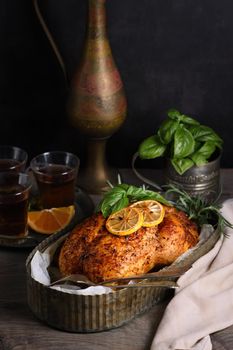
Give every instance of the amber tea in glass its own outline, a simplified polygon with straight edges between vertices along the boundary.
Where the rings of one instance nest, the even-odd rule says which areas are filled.
[[[1,172],[13,171],[20,172],[24,171],[28,157],[27,152],[22,149],[18,147],[4,145],[0,145],[0,172]]]
[[[27,174],[12,172],[0,172],[0,235],[15,236],[25,236],[27,233],[27,218],[29,197],[29,193],[31,186],[31,180]]]
[[[78,170],[79,164],[79,160],[76,156],[71,153],[65,152],[53,151],[55,152],[47,152],[43,154],[39,155],[32,160],[30,165],[36,179],[39,191],[41,203],[44,208],[48,208],[68,206],[74,204],[75,198],[75,190],[76,178]]]

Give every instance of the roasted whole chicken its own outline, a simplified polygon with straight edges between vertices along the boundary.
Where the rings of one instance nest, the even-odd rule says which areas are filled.
[[[76,226],[65,241],[61,249],[59,256],[59,267],[60,271],[64,276],[75,273],[80,273],[85,274],[88,278],[94,282],[104,281],[113,278],[117,278],[146,273],[154,268],[170,264],[176,260],[179,256],[197,243],[198,239],[198,230],[196,224],[188,219],[185,213],[172,207],[166,207],[164,220],[159,225],[147,228],[143,227],[128,236],[117,236],[108,232],[105,226],[106,220],[101,213],[95,214]]]

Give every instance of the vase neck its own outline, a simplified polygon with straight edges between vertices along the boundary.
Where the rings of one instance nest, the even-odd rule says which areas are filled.
[[[89,0],[88,5],[89,3],[88,18],[88,33],[90,37],[95,38],[99,38],[103,36],[106,36],[106,17],[105,0]]]

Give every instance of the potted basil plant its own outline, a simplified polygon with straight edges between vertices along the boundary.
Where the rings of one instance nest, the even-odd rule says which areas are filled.
[[[150,136],[141,142],[137,151],[133,157],[132,166],[135,173],[145,182],[157,188],[160,187],[151,181],[145,181],[146,179],[141,177],[139,173],[135,168],[135,162],[137,157],[144,159],[154,159],[160,157],[166,157],[166,181],[182,188],[192,195],[199,195],[204,196],[208,199],[212,199],[218,194],[219,190],[220,159],[223,142],[222,138],[210,127],[201,124],[195,119],[174,109],[170,109],[167,113],[167,118],[159,127],[154,135]]]

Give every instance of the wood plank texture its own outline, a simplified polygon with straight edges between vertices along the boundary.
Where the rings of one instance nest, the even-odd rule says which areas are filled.
[[[26,249],[11,249],[2,247],[0,250],[0,350],[42,350],[46,349],[55,350],[61,349],[66,350],[122,350],[149,350],[156,329],[169,299],[155,306],[147,312],[137,317],[122,327],[105,332],[86,334],[77,334],[65,332],[53,329],[37,320],[28,308],[26,294],[26,277],[25,262],[30,250]],[[211,335],[213,343],[213,350],[233,350],[233,326]],[[223,196],[224,199],[233,196],[233,169],[222,170]],[[122,169],[122,174],[124,181],[137,184],[137,180],[133,175],[130,170]],[[148,175],[152,175],[161,179],[156,171],[145,171]],[[94,196],[94,201],[98,202],[98,197]]]

